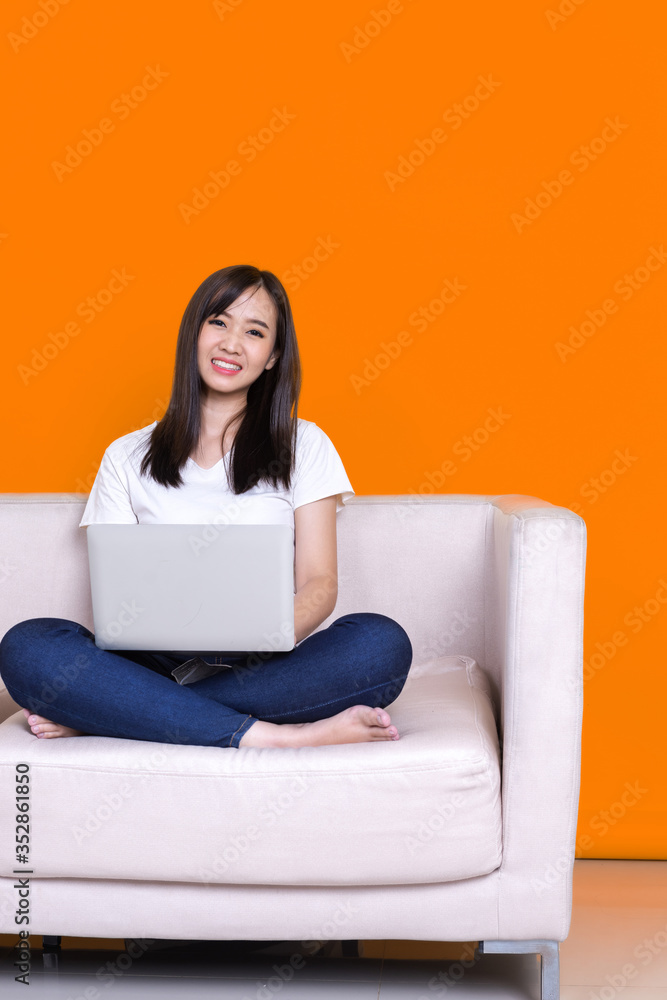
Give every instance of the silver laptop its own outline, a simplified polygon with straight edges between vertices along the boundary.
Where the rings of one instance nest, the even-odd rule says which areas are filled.
[[[100,648],[115,651],[161,651],[180,654],[241,656],[254,651],[291,651],[294,647],[294,530],[288,525],[122,524],[95,524],[87,526],[87,536],[95,643]]]

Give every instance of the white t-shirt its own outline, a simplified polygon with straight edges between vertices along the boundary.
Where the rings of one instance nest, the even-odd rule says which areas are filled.
[[[314,422],[297,418],[296,460],[290,490],[274,489],[270,482],[262,481],[242,495],[235,495],[228,487],[225,471],[229,461],[229,452],[210,469],[202,469],[190,457],[180,471],[185,484],[180,487],[165,487],[139,471],[149,436],[158,421],[118,438],[108,446],[102,459],[79,526],[97,523],[286,524],[294,528],[294,510],[303,505],[336,494],[336,512],[342,509],[346,500],[355,495],[342,462],[331,440]]]

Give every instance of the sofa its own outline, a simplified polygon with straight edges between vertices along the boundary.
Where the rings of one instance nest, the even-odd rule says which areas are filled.
[[[389,710],[400,740],[318,747],[226,749],[89,736],[39,741],[6,691],[0,697],[0,933],[17,933],[17,877],[29,878],[29,927],[49,943],[61,935],[191,940],[328,940],[385,939],[478,942],[477,952],[530,952],[541,956],[542,997],[551,1000],[559,996],[559,943],[569,935],[580,774],[583,691],[583,610],[586,544],[586,522],[568,509],[525,495],[355,495],[337,515],[339,584],[337,605],[321,629],[343,614],[365,611],[390,615],[406,629],[414,652],[409,678]],[[63,617],[93,628],[85,531],[78,527],[87,494],[0,494],[1,637],[15,623],[31,617]],[[15,855],[15,765],[30,766],[30,876]]]

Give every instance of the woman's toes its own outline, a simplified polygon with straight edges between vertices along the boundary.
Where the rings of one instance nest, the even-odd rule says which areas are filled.
[[[383,717],[383,726],[386,726],[386,733],[390,738],[395,740],[399,738],[398,730],[395,725],[385,725],[390,721],[390,717],[388,713],[383,710],[375,710],[381,713]]]
[[[38,738],[70,737],[75,736],[82,735],[81,732],[66,726],[54,722],[44,717],[32,714],[28,710],[24,709],[24,711],[32,733]]]
[[[369,710],[367,718],[367,724],[382,730],[382,737],[378,733],[376,738],[381,738],[398,739],[398,731],[396,727],[390,724],[391,720],[389,714],[383,709],[376,707]]]

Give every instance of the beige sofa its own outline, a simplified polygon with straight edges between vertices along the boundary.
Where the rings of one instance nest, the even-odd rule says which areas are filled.
[[[402,737],[397,741],[295,749],[223,749],[87,736],[53,741],[36,739],[6,691],[0,729],[0,933],[17,933],[14,779],[16,763],[28,763],[31,777],[30,929],[34,934],[205,940],[318,940],[393,939],[479,941],[479,953],[523,951],[541,953],[543,997],[558,997],[558,943],[568,937],[579,790],[582,711],[582,635],[586,542],[586,523],[570,510],[522,495],[355,496],[338,515],[339,595],[336,608],[320,629],[344,613],[370,611],[394,617],[413,641],[414,658],[408,681],[389,711]],[[0,637],[17,621],[35,617],[64,617],[92,628],[85,531],[77,527],[87,498],[82,494],[0,494],[1,579]]]

